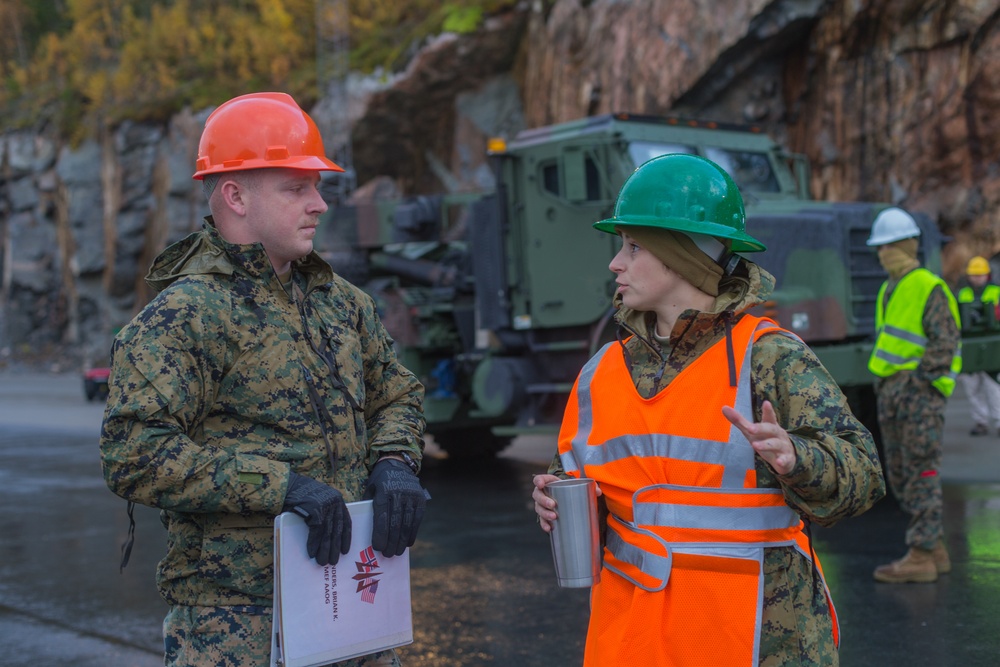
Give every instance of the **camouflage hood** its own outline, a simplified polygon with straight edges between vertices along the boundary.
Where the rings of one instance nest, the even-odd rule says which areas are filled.
[[[273,269],[262,245],[258,243],[243,245],[229,243],[220,235],[210,215],[205,220],[202,230],[191,234],[180,241],[169,246],[156,257],[145,279],[149,286],[159,292],[181,277],[213,274],[229,276],[238,271],[257,277],[273,274]],[[333,277],[333,271],[316,253],[312,253],[294,263],[295,269],[308,276],[308,290],[317,285],[329,282]]]
[[[706,318],[714,320],[719,315],[725,312],[737,314],[762,303],[770,296],[774,289],[775,281],[774,277],[755,263],[742,259],[733,274],[720,282],[720,293],[715,302],[711,311],[707,311],[697,314],[696,319]],[[621,296],[616,294],[612,303],[617,309],[615,320],[621,325],[639,335],[645,340],[652,338],[651,327],[655,322],[655,317],[652,313],[630,309],[622,305]]]

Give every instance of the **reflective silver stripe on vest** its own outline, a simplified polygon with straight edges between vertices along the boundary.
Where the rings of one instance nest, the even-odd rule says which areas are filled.
[[[580,472],[581,476],[587,448],[587,444],[593,423],[593,416],[590,385],[594,374],[600,362],[606,353],[616,342],[611,342],[604,345],[599,352],[590,359],[581,371],[577,381],[578,425],[577,431],[572,440],[571,449],[560,456],[562,466],[565,472]]]
[[[922,358],[922,353],[920,356],[906,357],[888,352],[878,347],[875,351],[875,356],[880,359],[896,366],[901,366],[912,363],[919,363]]]
[[[637,580],[621,569],[605,560],[604,567],[620,576],[639,588],[652,592],[662,590],[667,585],[672,570],[674,553],[742,559],[763,562],[763,548],[792,547],[810,562],[813,560],[810,554],[799,547],[798,543],[794,540],[767,541],[747,543],[707,543],[669,544],[655,533],[637,527],[614,517],[621,528],[607,531],[606,548],[617,560],[634,566],[646,575],[655,579],[658,583],[653,586],[648,586]],[[642,548],[625,541],[617,531],[621,529],[644,535],[663,545],[666,555],[653,554]]]
[[[714,530],[781,530],[797,525],[799,519],[797,514],[786,505],[767,507],[742,507],[674,504],[633,501],[635,525]],[[758,495],[781,495],[781,490],[743,489],[736,491],[703,489],[707,493],[746,493]],[[635,495],[653,489],[662,488],[691,491],[690,487],[667,485],[652,485],[639,490]]]
[[[953,358],[952,363],[952,367],[954,367],[956,359],[961,360],[962,358],[962,345],[960,340],[957,346]],[[958,373],[954,372],[952,369],[944,375],[953,380],[957,381]]]
[[[605,561],[604,567],[610,571],[614,572],[638,587],[650,592],[663,590],[668,583],[672,564],[671,549],[664,540],[652,532],[636,528],[632,525],[619,520],[618,523],[624,528],[647,536],[661,544],[666,555],[663,556],[651,553],[637,546],[625,542],[616,530],[611,529],[607,531],[606,547],[618,560],[634,566],[647,575],[659,581],[655,586],[649,587],[638,581],[620,569]]]
[[[589,447],[584,454],[586,465],[598,466],[624,459],[636,457],[651,457],[668,458],[699,463],[724,465],[723,487],[742,487],[746,470],[754,465],[753,450],[743,447],[734,447],[728,442],[723,442],[662,434],[625,435],[609,440],[599,447]]]
[[[926,347],[928,340],[927,338],[918,334],[887,324],[883,328],[883,332],[894,337],[907,341],[922,347]]]

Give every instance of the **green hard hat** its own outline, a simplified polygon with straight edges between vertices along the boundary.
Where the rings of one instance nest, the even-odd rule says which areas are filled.
[[[752,252],[765,250],[766,246],[745,232],[745,213],[743,200],[738,187],[726,171],[716,164],[702,157],[688,154],[668,154],[653,158],[639,166],[630,176],[622,187],[615,205],[613,217],[594,223],[594,228],[609,233],[617,233],[616,227],[640,226],[703,234],[729,241],[732,252]]]

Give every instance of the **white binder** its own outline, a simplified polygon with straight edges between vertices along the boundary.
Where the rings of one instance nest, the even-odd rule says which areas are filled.
[[[372,501],[347,503],[352,519],[352,541],[349,553],[341,556],[336,566],[321,566],[305,552],[308,529],[302,517],[292,513],[283,513],[275,519],[274,589],[271,667],[315,667],[408,644],[413,641],[408,549],[400,556],[387,558],[372,549]]]

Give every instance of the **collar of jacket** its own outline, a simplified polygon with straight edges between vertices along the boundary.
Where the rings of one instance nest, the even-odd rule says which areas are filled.
[[[720,293],[709,311],[685,310],[671,329],[669,345],[674,348],[686,337],[693,335],[700,337],[709,333],[719,325],[721,314],[728,311],[735,315],[765,301],[773,291],[775,282],[774,277],[756,264],[743,258],[739,263],[735,271],[720,283]],[[614,317],[619,326],[636,337],[657,354],[662,356],[661,349],[654,337],[655,315],[647,311],[637,311],[623,306],[621,296],[616,294],[612,302],[617,311]]]
[[[923,268],[922,264],[917,264],[903,274],[898,277],[887,276],[886,283],[887,293],[890,293],[899,283],[902,279],[919,269]]]
[[[146,278],[147,285],[159,292],[178,279],[187,276],[214,274],[228,276],[236,272],[242,272],[254,278],[272,278],[275,274],[261,243],[242,245],[229,243],[219,233],[211,216],[207,216],[202,229],[167,247],[154,261]],[[333,279],[333,269],[314,251],[294,263],[294,269],[306,276],[307,283],[306,292]]]

